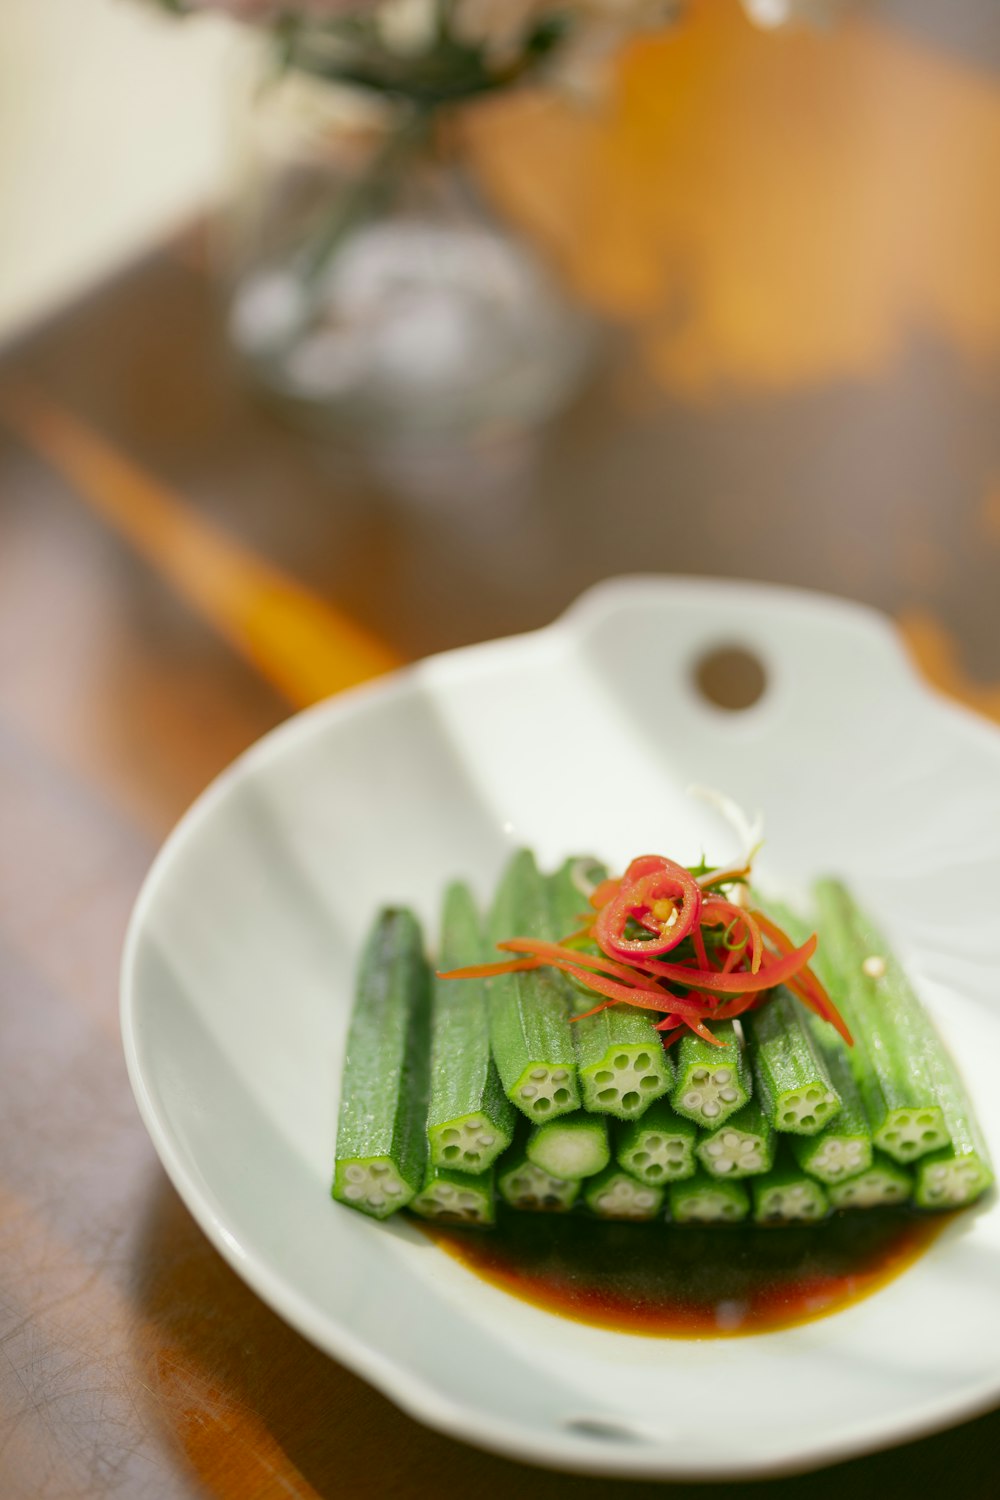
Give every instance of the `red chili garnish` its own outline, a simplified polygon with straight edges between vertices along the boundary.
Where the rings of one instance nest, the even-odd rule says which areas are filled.
[[[667,963],[652,958],[635,960],[635,967],[647,974],[713,993],[732,994],[773,988],[801,969],[815,950],[817,940],[814,934],[801,948],[795,949],[772,964],[762,965],[756,974],[745,972],[722,973],[718,971],[697,969],[691,965]]]
[[[747,866],[711,871],[698,878],[682,866],[660,856],[646,855],[632,861],[622,878],[602,881],[589,897],[595,915],[561,943],[514,936],[496,946],[518,956],[510,960],[469,966],[439,974],[443,978],[488,978],[554,966],[603,998],[592,1009],[571,1017],[575,1022],[622,1003],[662,1014],[655,1026],[666,1048],[685,1030],[721,1046],[706,1022],[733,1019],[766,1003],[772,989],[784,983],[805,1006],[835,1026],[850,1046],[852,1040],[848,1028],[809,963],[818,943],[815,933],[799,947],[762,912],[741,907],[711,889],[747,877]],[[658,956],[671,951],[689,936],[695,957],[667,963]],[[631,921],[651,936],[625,936]],[[568,946],[581,942],[596,942],[598,953]]]
[[[703,926],[715,927],[721,925],[728,928],[737,922],[742,925],[746,933],[746,937],[742,946],[744,950],[747,942],[751,944],[752,953],[751,972],[757,973],[764,953],[761,928],[753,913],[721,897],[712,895],[705,897],[702,908],[701,922]]]
[[[622,880],[618,893],[602,906],[594,923],[593,935],[601,949],[611,957],[629,962],[640,956],[661,954],[670,951],[691,933],[699,918],[702,900],[701,891],[694,877],[684,867],[657,856],[643,856],[631,864]],[[631,918],[655,935],[648,939],[626,937],[626,928]]]
[[[825,988],[807,964],[786,983],[799,999],[823,1019],[832,1024],[849,1046],[853,1046],[853,1038],[847,1025]],[[753,916],[770,941],[782,952],[786,953],[794,947],[790,938],[762,912],[755,910]]]

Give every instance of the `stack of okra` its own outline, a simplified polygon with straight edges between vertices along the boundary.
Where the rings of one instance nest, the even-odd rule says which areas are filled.
[[[484,979],[441,980],[431,971],[417,919],[406,909],[385,909],[375,921],[362,961],[343,1074],[333,1197],[380,1220],[405,1206],[430,1219],[481,1226],[495,1223],[497,1195],[517,1210],[566,1211],[576,1206],[602,1218],[726,1224],[752,1217],[759,1223],[816,1222],[832,1211],[908,1202],[925,1209],[954,1208],[975,1200],[993,1180],[987,1150],[961,1079],[899,965],[843,885],[826,879],[816,887],[816,921],[808,926],[786,910],[774,915],[799,939],[815,926],[821,942],[814,964],[854,1036],[853,1048],[782,988],[740,1023],[714,1023],[715,1047],[690,1033],[667,1051],[650,1013],[620,1004],[576,1022],[570,1016],[590,1008],[594,996],[557,971],[543,968]],[[497,960],[496,943],[516,935],[557,941],[579,926],[581,867],[595,883],[605,873],[596,861],[574,859],[546,878],[525,849],[509,862],[484,927],[469,888],[457,882],[445,892],[436,967],[440,972]]]

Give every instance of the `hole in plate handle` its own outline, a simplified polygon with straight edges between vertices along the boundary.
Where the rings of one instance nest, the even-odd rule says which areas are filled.
[[[723,643],[712,648],[700,656],[693,665],[692,674],[695,686],[700,695],[715,706],[731,712],[745,711],[759,701],[768,686],[765,668],[759,658],[747,649],[734,643]]]

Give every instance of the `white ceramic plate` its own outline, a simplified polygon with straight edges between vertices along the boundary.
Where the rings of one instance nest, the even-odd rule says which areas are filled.
[[[685,794],[691,781],[718,785],[768,820],[760,882],[792,891],[823,870],[842,871],[889,928],[928,1003],[943,1020],[1000,1158],[1000,1004],[996,974],[1000,904],[1000,734],[922,686],[885,619],[854,606],[805,593],[723,582],[639,579],[601,585],[548,630],[431,659],[292,719],[242,757],[197,801],[161,852],[137,903],[124,954],[122,1020],[128,1066],[141,1113],[169,1175],[207,1235],[256,1292],[308,1338],[372,1382],[413,1415],[455,1436],[529,1461],[593,1472],[665,1477],[741,1477],[814,1466],[945,1426],[1000,1400],[1000,1214],[995,1197],[951,1227],[910,1271],[867,1300],[821,1321],[753,1338],[696,1341],[647,1339],[586,1327],[536,1309],[479,1280],[404,1221],[376,1224],[329,1201],[340,1064],[358,945],[378,903],[410,902],[430,921],[445,879],[466,873],[485,896],[513,843],[530,842],[545,861],[589,847],[616,865],[653,846],[684,860],[736,852],[717,815]],[[708,648],[733,641],[750,648],[767,667],[768,690],[751,710],[730,714],[704,701],[693,686],[692,665]],[[727,1414],[706,1439],[705,1411]]]

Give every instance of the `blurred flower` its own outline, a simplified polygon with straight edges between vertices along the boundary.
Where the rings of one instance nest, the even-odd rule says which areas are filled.
[[[376,23],[380,39],[389,50],[399,56],[418,56],[428,51],[438,39],[440,27],[438,0],[381,0],[376,9]]]
[[[298,15],[315,19],[336,18],[372,8],[376,0],[180,0],[181,5],[187,10],[221,10],[237,19],[250,22],[275,20],[285,16]]]
[[[818,26],[827,26],[837,19],[838,15],[851,7],[853,0],[743,0],[743,6],[751,20],[762,28],[774,29],[790,24],[804,24]]]

